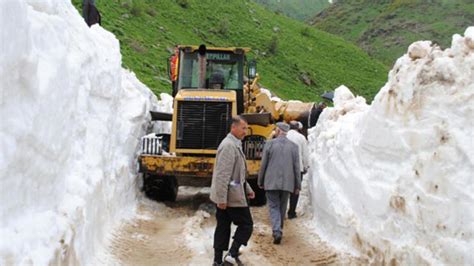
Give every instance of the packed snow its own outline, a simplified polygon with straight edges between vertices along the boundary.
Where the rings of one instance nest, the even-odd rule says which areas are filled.
[[[451,49],[442,50],[428,41],[416,42],[409,47],[407,54],[398,60],[389,74],[389,80],[376,96],[371,105],[367,105],[363,97],[356,97],[343,85],[335,91],[334,107],[325,109],[319,119],[317,126],[310,130],[311,162],[311,183],[315,228],[322,238],[337,247],[365,257],[371,262],[398,263],[413,265],[421,264],[474,265],[473,249],[474,245],[474,71],[474,26],[465,31],[464,37],[457,35],[453,36]]]
[[[114,227],[136,214],[138,191],[136,157],[139,151],[139,139],[150,131],[150,110],[171,111],[172,96],[160,94],[161,101],[130,72],[122,68],[119,42],[112,34],[97,25],[89,28],[70,2],[56,0],[48,1],[23,0],[19,1],[0,1],[0,49],[2,56],[0,65],[0,265],[94,264],[94,257],[103,250]],[[310,130],[311,170],[305,182],[310,181],[310,193],[303,193],[299,212],[304,213],[310,201],[314,213],[313,226],[321,237],[337,248],[365,257],[370,262],[463,265],[474,264],[471,250],[474,246],[474,27],[469,27],[463,36],[454,35],[451,48],[443,51],[429,42],[418,42],[411,45],[406,55],[400,58],[389,75],[389,80],[369,106],[362,97],[356,97],[343,85],[335,91],[334,106],[323,111],[316,127]],[[202,255],[210,249],[212,230],[199,225],[210,216],[201,209],[185,224],[188,248]],[[154,123],[153,132],[170,133],[170,123]],[[144,235],[134,234],[135,238],[143,239]]]
[[[87,265],[106,240],[106,236],[117,222],[133,214],[136,204],[136,157],[139,145],[139,138],[144,135],[149,123],[149,109],[166,109],[167,104],[158,102],[155,95],[129,71],[122,69],[119,43],[115,36],[96,24],[89,28],[69,1],[29,1],[0,1],[0,49],[2,57],[0,61],[0,231],[0,265],[25,265],[74,264]]]

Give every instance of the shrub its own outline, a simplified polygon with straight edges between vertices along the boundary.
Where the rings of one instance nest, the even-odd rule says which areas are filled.
[[[156,10],[151,7],[149,7],[146,9],[146,13],[153,17],[155,17],[157,14]]]
[[[270,54],[275,54],[277,53],[278,45],[278,40],[277,36],[273,36],[269,44],[269,46],[268,50]]]
[[[304,27],[301,31],[302,36],[309,37],[310,35],[310,31],[309,27],[305,26],[307,27]]]
[[[176,0],[176,3],[182,7],[183,8],[188,8],[189,6],[189,1],[187,0]]]
[[[130,10],[130,13],[135,16],[139,16],[148,8],[144,0],[136,0],[130,3],[132,3]]]
[[[217,32],[222,35],[226,35],[227,34],[229,30],[230,24],[228,20],[229,19],[225,19],[221,21],[218,25]]]
[[[131,48],[135,51],[139,53],[143,53],[146,52],[146,48],[142,46],[142,44],[138,41],[134,39],[132,39],[129,43],[130,48]]]

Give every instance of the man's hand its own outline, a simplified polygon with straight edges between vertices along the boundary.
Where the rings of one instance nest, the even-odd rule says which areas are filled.
[[[217,208],[224,210],[227,208],[227,204],[225,203],[219,203],[218,205],[217,203]]]
[[[249,199],[254,199],[255,197],[255,193],[252,191],[253,192],[249,192],[247,195]]]
[[[299,189],[295,189],[294,194],[297,195],[299,194],[300,190]]]

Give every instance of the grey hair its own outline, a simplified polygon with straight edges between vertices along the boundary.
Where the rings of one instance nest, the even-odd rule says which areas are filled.
[[[231,120],[232,121],[231,124],[234,125],[239,125],[242,121],[246,123],[247,123],[247,120],[243,117],[239,115],[235,116],[233,116]]]

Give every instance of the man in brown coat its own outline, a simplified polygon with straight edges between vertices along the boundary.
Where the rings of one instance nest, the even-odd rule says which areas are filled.
[[[223,140],[218,147],[212,180],[210,198],[216,205],[216,217],[217,223],[214,236],[214,246],[215,253],[213,265],[223,265],[222,259],[223,251],[228,249],[231,230],[231,223],[238,225],[233,238],[233,242],[228,254],[225,257],[225,261],[234,264],[243,265],[239,258],[239,249],[241,245],[246,245],[253,231],[253,220],[248,206],[247,197],[251,199],[256,196],[250,186],[246,181],[247,171],[246,160],[242,150],[242,145],[241,140],[245,137],[248,127],[247,122],[240,116],[232,118],[231,132]]]

